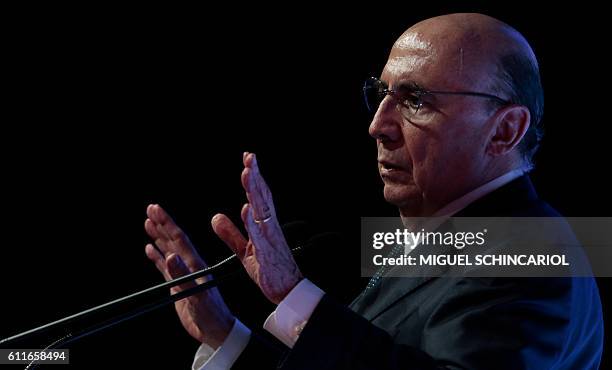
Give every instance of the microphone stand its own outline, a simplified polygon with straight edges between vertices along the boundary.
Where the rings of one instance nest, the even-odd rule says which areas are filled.
[[[228,271],[227,267],[237,260],[236,255],[232,255],[214,265],[183,276],[125,296],[43,325],[0,340],[0,347],[8,348],[6,344],[10,344],[33,337],[47,331],[62,327],[66,328],[76,321],[134,302],[146,296],[161,292],[178,285],[215,273],[218,277],[171,295],[163,297],[134,309],[75,332],[70,332],[53,342],[42,350],[44,351],[58,348],[74,342],[80,339],[168,305],[195,294],[217,286],[243,270],[239,268]],[[291,249],[292,253],[300,252],[304,249],[327,237],[338,234],[330,232],[313,235],[305,241],[301,239],[295,243],[299,245]],[[300,228],[304,228],[305,223],[301,221],[295,221],[283,225],[284,233],[295,233]],[[32,369],[39,364],[35,361],[31,361],[25,369]]]
[[[222,270],[226,270],[228,265],[237,258],[235,254],[214,265],[183,276],[131,294],[77,313],[1,340],[0,345],[4,347],[9,343],[23,340],[56,328],[67,325],[73,322],[125,304],[134,302],[141,298],[170,288]],[[123,322],[137,317],[200,292],[217,286],[222,282],[242,271],[240,268],[229,272],[221,273],[218,277],[177,293],[161,298],[132,310],[84,329],[74,334],[70,333],[53,343],[45,349],[52,349],[72,342]],[[291,249],[294,253],[301,250],[310,243]],[[317,238],[313,237],[309,242]]]

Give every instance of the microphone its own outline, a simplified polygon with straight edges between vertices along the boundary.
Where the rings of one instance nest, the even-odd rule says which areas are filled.
[[[170,288],[206,275],[215,274],[215,278],[193,287],[171,295],[160,298],[137,308],[86,328],[74,333],[70,332],[44,349],[48,350],[64,346],[77,340],[162,307],[197,293],[217,286],[224,281],[244,270],[236,266],[238,257],[234,254],[216,264],[183,276],[128,295],[60,319],[0,340],[0,347],[8,344],[27,339],[51,330],[67,326],[75,322],[101,313],[110,311],[126,304],[132,303],[142,298],[162,291],[166,292]],[[324,233],[311,236],[307,223],[303,221],[294,221],[283,225],[282,229],[288,244],[297,245],[291,249],[294,254],[300,252],[304,249],[319,242],[331,233]]]

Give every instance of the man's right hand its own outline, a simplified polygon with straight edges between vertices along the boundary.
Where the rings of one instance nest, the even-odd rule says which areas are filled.
[[[147,207],[147,218],[145,222],[145,229],[148,235],[153,239],[157,249],[151,244],[146,245],[145,250],[147,257],[153,261],[166,280],[171,280],[206,267],[204,260],[198,254],[188,237],[174,222],[164,209],[155,203]],[[180,321],[189,334],[196,339],[216,349],[223,343],[231,330],[235,320],[216,287],[177,301],[175,305]],[[171,288],[171,293],[173,294],[196,285],[193,281]],[[195,280],[200,284],[206,281],[206,277]]]

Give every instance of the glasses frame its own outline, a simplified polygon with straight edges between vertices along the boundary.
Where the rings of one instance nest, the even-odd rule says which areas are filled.
[[[415,86],[412,92],[419,101],[416,108],[416,114],[423,104],[422,97],[428,95],[456,95],[471,96],[495,100],[501,104],[502,106],[512,104],[512,101],[504,99],[492,94],[470,91],[444,91],[423,89]],[[408,109],[415,109],[409,106],[397,96],[397,90],[390,89],[386,83],[375,77],[370,77],[365,81],[363,89],[364,98],[367,109],[371,114],[376,113],[380,104],[375,107],[371,107],[368,101],[368,89],[372,89],[378,84],[384,87],[382,91],[376,92],[379,94],[388,95],[394,98],[397,103]],[[383,97],[380,102],[382,103]]]

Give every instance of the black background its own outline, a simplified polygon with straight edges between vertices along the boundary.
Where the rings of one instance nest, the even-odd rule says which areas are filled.
[[[156,202],[169,209],[210,263],[230,254],[228,249],[213,235],[208,222],[216,212],[225,212],[236,221],[245,199],[239,181],[242,151],[257,152],[261,170],[273,191],[280,220],[307,220],[315,231],[338,231],[343,237],[328,243],[302,262],[304,272],[327,291],[346,303],[360,290],[358,241],[360,216],[395,216],[396,210],[384,202],[377,172],[374,140],[367,135],[368,117],[362,104],[361,86],[366,77],[379,74],[394,40],[412,23],[431,16],[458,11],[484,12],[511,24],[527,37],[539,58],[546,98],[545,118],[546,134],[532,177],[541,196],[567,216],[609,216],[608,93],[599,89],[608,85],[608,60],[605,56],[609,34],[600,10],[591,7],[535,9],[514,3],[505,7],[477,4],[423,6],[404,2],[334,9],[325,6],[257,8],[229,4],[225,9],[162,7],[103,8],[35,7],[4,11],[3,73],[2,176],[2,246],[0,338],[158,283],[162,278],[143,253],[147,239],[142,226],[147,203]],[[189,368],[198,344],[184,332],[171,306],[75,343],[71,348],[71,368]],[[259,327],[272,309],[249,279],[236,279],[220,288],[235,314],[251,327]],[[610,313],[612,284],[609,278],[598,279],[605,313]],[[45,345],[56,338],[50,336],[30,345]]]

